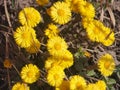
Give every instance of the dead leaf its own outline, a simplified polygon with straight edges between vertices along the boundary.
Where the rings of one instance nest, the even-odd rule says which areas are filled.
[[[116,10],[120,11],[120,1],[115,1],[117,2],[113,2],[112,6],[114,10]]]
[[[104,15],[104,11],[102,7],[100,18],[100,22],[101,20],[103,23]]]
[[[115,27],[116,22],[115,19],[114,14],[111,8],[109,7],[108,6],[106,10],[108,11],[108,12],[110,16],[110,18],[114,27]]]

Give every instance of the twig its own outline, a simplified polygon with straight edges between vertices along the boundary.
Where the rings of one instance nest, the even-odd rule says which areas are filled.
[[[38,79],[48,84],[48,82],[43,78]]]
[[[10,21],[9,13],[8,12],[6,0],[4,0],[4,6],[5,12],[9,26],[10,27],[12,27],[12,25]]]
[[[0,24],[0,26],[4,28],[9,29],[9,27],[4,25]]]
[[[7,72],[8,78],[9,90],[11,90],[11,85],[10,80],[9,69],[7,67]]]
[[[12,64],[12,65],[20,77],[20,74],[18,70],[14,64]]]
[[[6,45],[5,58],[9,58],[9,54],[8,45],[8,35],[9,34],[5,33]]]

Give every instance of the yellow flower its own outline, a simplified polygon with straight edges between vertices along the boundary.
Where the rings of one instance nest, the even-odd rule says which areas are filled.
[[[82,18],[82,24],[85,29],[89,28],[90,25],[93,24],[94,20],[93,18]]]
[[[45,35],[49,37],[50,38],[51,38],[58,35],[59,31],[57,27],[58,26],[56,26],[52,23],[53,24],[49,24],[47,29],[45,31]]]
[[[54,66],[61,66],[63,69],[68,68],[73,65],[73,55],[71,54],[72,53],[67,50],[65,50],[59,57],[53,56],[49,57],[45,62],[45,67],[47,70]]]
[[[86,89],[87,90],[106,90],[106,85],[104,81],[100,80],[99,80],[95,83],[89,83]]]
[[[94,83],[89,83],[86,88],[86,90],[101,90],[103,89],[99,89],[97,85]],[[101,86],[101,88],[102,88],[102,87]]]
[[[63,80],[62,84],[60,86],[55,89],[56,90],[70,90],[70,85],[69,81],[65,80]]]
[[[100,69],[98,69],[101,73],[103,76],[110,76],[113,72],[115,68],[115,62],[113,58],[110,54],[106,54],[102,56],[98,59],[98,68]]]
[[[51,68],[53,65],[52,64],[57,60],[53,57],[48,57],[46,61],[45,62],[45,69],[47,69],[47,70]]]
[[[113,44],[115,40],[114,32],[111,31],[110,28],[104,27],[106,29],[103,31],[107,31],[103,33],[105,33],[105,37],[103,41],[101,41],[102,44],[106,46],[109,46]]]
[[[56,62],[53,63],[58,63],[58,65],[59,65],[63,68],[68,68],[73,65],[73,56],[71,52],[67,50],[66,50],[62,53],[64,54],[60,54],[62,55],[58,58],[59,57],[54,57],[56,58]]]
[[[20,26],[19,29],[18,27],[14,33],[14,38],[16,42],[18,45],[19,46],[23,48],[29,47],[32,43],[35,38],[36,40],[36,36],[35,31],[34,29],[27,26]]]
[[[35,27],[41,20],[41,16],[39,12],[35,9],[32,7],[27,7],[25,8],[19,12],[18,19],[19,17],[19,21],[22,25],[26,25],[31,27]]]
[[[65,77],[65,74],[63,70],[60,66],[55,66],[51,68],[50,68],[48,72],[47,79],[48,83],[52,86],[53,86],[57,87],[61,85],[62,82],[64,77]]]
[[[69,22],[71,18],[71,11],[68,5],[66,4],[68,3],[57,1],[59,2],[54,3],[52,7],[50,7],[50,12],[49,10],[50,13],[49,14],[53,20],[54,21],[59,24],[64,24]]]
[[[70,7],[73,12],[78,13],[79,12],[79,8],[84,5],[86,5],[86,1],[82,0],[71,0],[71,6]]]
[[[27,52],[32,53],[37,53],[39,51],[40,47],[40,42],[36,39],[34,39],[31,45],[32,46],[30,46],[26,48],[25,48]]]
[[[27,84],[18,82],[14,85],[13,84],[12,90],[30,90],[30,88]]]
[[[64,40],[64,39],[58,36],[55,36],[55,37],[48,39],[47,46],[47,48],[50,54],[57,57],[58,55],[58,57],[68,48],[67,44]]]
[[[105,29],[103,28],[104,26],[101,22],[96,20],[92,20],[92,23],[91,21],[89,25],[88,23],[88,27],[86,29],[87,35],[89,39],[93,41],[100,42],[104,40],[106,34],[105,33]],[[85,26],[86,28],[87,23]]]
[[[95,84],[98,86],[96,87],[100,89],[98,90],[106,90],[106,86],[107,87],[105,82],[101,80],[97,81]]]
[[[70,90],[85,90],[86,86],[86,82],[84,78],[78,75],[73,75],[75,76],[71,76],[70,79]]]
[[[49,0],[36,0],[36,1],[39,5],[44,6],[44,5],[49,3]]]
[[[69,7],[70,7],[71,3],[72,0],[64,0],[65,4],[66,2]]]
[[[95,16],[95,9],[93,5],[91,3],[87,2],[84,4],[79,6],[79,11],[81,15],[82,16],[86,18],[94,18]]]
[[[21,73],[21,77],[24,82],[32,84],[30,83],[32,83],[36,82],[40,76],[40,72],[39,68],[35,65],[31,64],[27,64],[29,65],[26,65],[22,68]]]
[[[99,21],[89,18],[83,18],[82,20],[82,24],[84,28],[85,28],[89,39],[93,41],[101,42],[103,45],[108,46],[112,45],[115,40],[114,34],[115,33],[111,31],[110,28],[106,27]]]
[[[104,81],[100,80],[95,83],[89,83],[86,89],[87,90],[106,90],[106,85]]]

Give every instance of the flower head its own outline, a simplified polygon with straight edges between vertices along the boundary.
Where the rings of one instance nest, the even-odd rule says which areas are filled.
[[[84,27],[86,27],[86,29],[87,35],[90,40],[98,42],[102,42],[104,39],[106,34],[105,33],[104,25],[99,21],[95,20],[90,20],[90,22],[91,23],[87,24],[87,22],[85,23],[84,21],[84,25],[85,25]],[[88,25],[87,27],[86,25]],[[89,21],[88,20],[88,22],[89,22]]]
[[[78,13],[79,12],[79,8],[87,3],[85,2],[87,1],[81,0],[71,0],[71,2],[70,7],[72,11]],[[70,1],[69,0],[69,2],[70,2]]]
[[[47,29],[45,31],[45,35],[49,37],[50,38],[51,38],[58,35],[59,31],[57,27],[58,26],[56,26],[53,24],[49,24]]]
[[[49,57],[46,61],[45,63],[45,67],[46,69],[50,69],[52,67],[58,65],[56,66],[61,66],[63,69],[68,68],[73,65],[73,55],[71,54],[72,53],[67,50],[66,49],[63,53],[63,55],[62,53],[59,57],[53,56]]]
[[[102,44],[106,46],[109,46],[113,44],[115,40],[114,32],[109,29],[111,28],[105,27],[104,26],[105,31],[104,29],[105,33],[104,31],[105,35],[105,37],[103,41],[101,41]]]
[[[86,82],[84,78],[78,75],[74,75],[76,76],[71,76],[70,79],[70,90],[85,90],[86,86]]]
[[[27,84],[18,82],[14,85],[13,84],[12,90],[30,90],[29,86]]]
[[[53,86],[57,87],[61,85],[62,82],[64,77],[65,77],[65,74],[63,70],[60,66],[53,66],[53,67],[49,69],[47,77],[47,80],[50,85]]]
[[[91,3],[87,2],[84,4],[79,6],[79,11],[82,17],[89,18],[94,18],[95,14],[95,8],[94,7]],[[84,2],[85,2],[85,1],[84,0]]]
[[[36,34],[34,29],[27,26],[20,26],[19,29],[18,27],[14,33],[14,38],[16,42],[18,45],[19,46],[23,48],[29,47],[32,43],[35,38],[36,40]]]
[[[34,39],[32,43],[29,47],[25,48],[27,52],[32,53],[37,53],[39,51],[40,47],[40,43],[36,38],[35,41]]]
[[[110,28],[109,28],[105,26],[99,21],[89,18],[83,18],[82,20],[82,24],[84,28],[85,28],[89,39],[93,41],[100,42],[101,42],[103,45],[108,46],[112,45],[115,40],[114,34],[115,33],[111,31]]]
[[[89,28],[92,23],[93,25],[94,19],[92,18],[82,18],[82,24],[85,29]]]
[[[98,68],[100,69],[98,69],[101,73],[103,76],[110,76],[113,72],[115,68],[115,63],[113,58],[110,54],[106,54],[102,56],[98,59]]]
[[[27,7],[25,8],[19,12],[19,17],[18,15],[19,21],[22,25],[26,25],[30,27],[35,27],[41,20],[41,16],[39,12],[35,9],[32,7]]]
[[[58,57],[68,48],[67,44],[64,40],[64,39],[58,36],[56,36],[54,37],[49,39],[47,43],[47,48],[50,54],[54,56],[58,56]]]
[[[71,5],[71,1],[73,0],[64,0],[64,1],[70,8]]]
[[[100,80],[95,83],[89,83],[86,89],[87,90],[106,90],[106,85],[104,81]]]
[[[70,90],[70,85],[69,81],[65,80],[63,80],[61,85],[60,86],[55,89],[57,90]]]
[[[29,83],[33,83],[37,81],[40,76],[40,72],[39,68],[35,65],[31,64],[27,64],[29,65],[26,65],[22,68],[21,73],[21,77],[24,82]]]
[[[53,62],[54,64],[56,60],[54,57],[48,57],[46,61],[45,62],[45,69],[47,69],[47,70],[51,68],[53,66]]]
[[[86,90],[99,90],[99,89],[95,83],[89,83],[86,88]]]
[[[62,53],[64,54],[60,54],[62,55],[58,58],[57,56],[56,58],[56,62],[53,63],[59,63],[57,64],[64,68],[68,68],[73,65],[73,56],[71,52],[67,50],[66,50]]]
[[[96,87],[100,89],[98,90],[106,90],[106,86],[107,87],[105,82],[102,80],[98,80],[95,84],[98,86]]]
[[[68,3],[57,1],[59,2],[54,3],[52,7],[50,7],[50,14],[49,14],[53,20],[54,21],[59,24],[64,24],[70,21],[71,17],[71,11],[68,5],[66,4]]]
[[[44,5],[49,3],[49,0],[36,0],[36,1],[39,5],[44,6]]]

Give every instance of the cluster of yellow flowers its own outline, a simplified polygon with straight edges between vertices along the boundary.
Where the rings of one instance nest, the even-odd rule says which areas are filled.
[[[63,80],[61,85],[60,86],[55,88],[55,90],[106,90],[106,86],[107,87],[104,81],[100,80],[99,80],[95,83],[89,83],[87,84],[86,80],[82,77],[78,75],[73,75],[75,76],[72,76],[68,79],[70,80]]]
[[[39,41],[36,37],[36,34],[34,29],[32,28],[35,27],[41,20],[41,16],[40,14],[37,10],[32,7],[27,7],[20,11],[19,16],[19,21],[23,26],[18,27],[14,33],[14,38],[16,42],[18,45],[19,46],[22,48],[25,48],[27,52],[31,53],[35,53],[39,51],[40,46],[40,42]]]
[[[93,5],[85,0],[66,0],[62,1],[58,1],[53,4],[50,8],[48,8],[47,12],[54,22],[55,23],[50,23],[46,29],[45,30],[45,34],[48,38],[47,45],[47,49],[50,55],[45,62],[45,68],[47,72],[47,76],[46,78],[49,85],[53,86],[58,90],[96,90],[94,89],[101,90],[106,90],[106,85],[104,81],[100,80],[95,83],[91,83],[87,84],[85,79],[81,76],[77,75],[72,76],[68,79],[66,75],[65,74],[64,70],[72,66],[74,62],[72,53],[68,50],[68,46],[64,39],[65,38],[60,37],[59,34],[60,30],[58,28],[56,24],[62,24],[62,25],[67,23],[71,20],[72,12],[74,12],[80,14],[82,18],[82,24],[83,26],[86,30],[88,38],[93,41],[99,42],[106,46],[112,45],[115,39],[114,34],[109,28],[105,26],[99,21],[94,19],[95,15],[95,10]],[[36,53],[39,51],[40,47],[40,43],[36,36],[35,30],[32,28],[35,27],[41,20],[41,16],[39,12],[35,9],[31,7],[28,7],[19,12],[19,20],[20,22],[23,26],[18,27],[14,33],[14,38],[18,46],[22,47],[20,48],[25,48],[27,52],[32,53]],[[16,83],[13,87],[12,90],[29,90],[29,88],[26,83],[30,84],[35,82],[39,79],[40,75],[40,71],[37,66],[32,64],[28,64],[23,67],[21,71],[21,79],[22,79],[24,83],[19,83],[21,82]],[[115,63],[113,57],[109,54],[105,54],[98,59],[98,66],[99,70],[103,76],[110,76],[113,72],[115,68]],[[36,1],[39,5],[43,6],[49,3],[49,0],[36,0]]]
[[[45,35],[48,36],[49,40],[48,38],[47,44],[47,48],[50,54],[50,58],[49,56],[45,62],[45,67],[48,72],[47,76],[47,80],[50,85],[53,86],[58,87],[62,82],[65,77],[64,69],[67,68],[68,68],[73,65],[73,56],[69,50],[67,50],[68,46],[64,39],[59,36],[58,33],[59,35],[59,31],[57,27],[58,26],[56,26],[53,24],[49,24],[47,29],[45,31]]]

